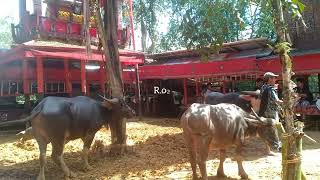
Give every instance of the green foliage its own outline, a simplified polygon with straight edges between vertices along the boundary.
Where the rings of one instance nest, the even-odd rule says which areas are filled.
[[[309,90],[314,93],[318,93],[319,91],[319,85],[318,87],[319,82],[318,75],[316,74],[314,75],[312,75],[308,77]]]
[[[247,90],[251,91],[254,91],[256,87],[256,85],[255,81],[249,80],[245,81],[237,81],[235,87],[236,87],[240,90],[238,91],[249,91]]]
[[[271,6],[264,0],[211,0],[207,1],[189,0],[172,0],[170,6],[172,13],[170,16],[170,21],[168,33],[162,36],[160,46],[161,50],[171,50],[183,48],[201,48],[215,46],[215,47],[219,46],[224,42],[236,41],[243,39],[262,37],[266,37],[271,40],[275,40],[275,32],[271,10]]]
[[[273,50],[277,53],[282,54],[286,54],[290,53],[291,49],[292,51],[291,44],[287,42],[281,42],[283,43],[279,43],[275,45],[275,49]]]
[[[21,96],[16,96],[16,102],[19,104],[24,104],[25,102],[25,96],[23,95],[19,95]],[[32,94],[34,95],[30,95],[30,101],[34,101],[35,102],[41,99],[40,95],[38,94]]]
[[[250,22],[247,23],[250,24],[251,24],[252,28],[251,28],[253,35],[252,34],[251,38],[264,37],[268,38],[268,39],[273,41],[276,39],[275,28],[273,22],[272,11],[271,7],[272,8],[266,1],[262,0],[260,3],[260,1],[253,5],[256,6],[257,10],[256,14],[252,14],[253,18],[255,18],[255,21],[254,19]]]
[[[183,48],[202,48],[220,45],[224,42],[227,42],[251,38],[266,37],[272,41],[276,41],[275,24],[275,19],[276,15],[272,5],[275,0],[209,0],[205,1],[193,0],[171,0],[170,8],[172,13],[170,16],[170,21],[168,33],[162,36],[160,46],[160,50],[171,50]],[[292,15],[295,18],[302,19],[301,13],[305,7],[299,0],[281,0],[285,11]]]
[[[185,46],[188,48],[200,48],[220,45],[226,41],[234,41],[239,39],[239,32],[245,30],[245,24],[243,20],[245,16],[246,8],[245,3],[235,0],[214,0],[208,1],[186,0],[172,0],[171,5],[172,13],[170,21],[169,37],[165,40],[178,40]]]
[[[13,41],[11,31],[11,26],[12,18],[6,17],[4,18],[0,18],[0,48],[10,48],[10,45],[11,47]]]
[[[161,14],[165,12],[167,8],[167,1],[165,0],[137,0],[135,1],[134,2],[134,15],[135,21],[134,19],[135,25],[136,27],[140,27],[142,22],[144,24],[148,35],[152,43],[151,48],[150,46],[148,50],[150,54],[152,52],[155,50],[155,46],[158,44],[159,40],[159,33],[158,29],[160,28],[159,24],[159,20],[158,18]],[[141,28],[139,29],[143,31]]]

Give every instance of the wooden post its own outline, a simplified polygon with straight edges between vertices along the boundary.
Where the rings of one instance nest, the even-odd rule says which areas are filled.
[[[22,74],[23,78],[22,76],[23,82],[23,91],[25,95],[30,94],[30,90],[29,86],[30,86],[28,75],[28,63],[26,59],[25,58],[22,62],[22,72],[23,72]]]
[[[188,95],[187,92],[188,94],[187,89],[187,80],[185,77],[183,80],[184,94],[184,105],[186,106],[188,102]]]
[[[81,65],[81,69],[80,67],[81,75],[81,89],[83,94],[86,95],[87,95],[87,87],[86,76],[85,61],[83,60],[82,59],[80,63]]]
[[[69,95],[70,96],[72,92],[72,86],[70,80],[69,64],[69,61],[66,59],[64,59],[64,66],[65,82],[65,90]]]
[[[37,79],[38,93],[44,93],[44,74],[43,61],[42,57],[36,57],[36,61],[37,75]]]
[[[318,93],[320,93],[320,73],[318,73]]]
[[[99,62],[100,66],[99,72],[100,74],[100,87],[103,94],[104,96],[106,92],[105,82],[106,84],[106,75],[105,71],[106,72],[104,68],[105,66],[103,61],[101,61]]]
[[[223,94],[227,93],[226,92],[226,81],[223,81]]]
[[[140,85],[139,80],[140,82],[139,73],[139,68],[138,64],[135,65],[136,79],[136,92],[135,90],[137,99],[138,102],[135,103],[138,103],[138,110],[139,120],[143,119],[142,118],[142,113],[141,98]]]
[[[8,95],[12,94],[11,93],[11,81],[9,79],[8,84]]]
[[[3,96],[3,80],[1,80],[1,94],[0,95]]]
[[[197,98],[199,95],[199,88],[197,78],[195,78],[195,81],[196,93]]]

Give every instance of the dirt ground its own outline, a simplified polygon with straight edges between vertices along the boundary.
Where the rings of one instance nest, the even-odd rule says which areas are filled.
[[[78,140],[70,142],[66,145],[64,158],[67,164],[77,175],[77,179],[89,180],[94,179],[182,179],[191,179],[191,169],[188,160],[188,155],[178,120],[174,119],[158,119],[146,118],[142,121],[133,121],[127,123],[128,144],[132,146],[133,151],[117,157],[109,156],[107,153],[110,142],[110,132],[105,129],[100,130],[96,135],[94,144],[90,153],[89,162],[94,169],[87,172],[82,171],[80,154],[82,147],[82,142]],[[35,179],[38,173],[39,167],[39,153],[37,144],[34,140],[30,140],[23,145],[18,142],[0,144],[0,179]],[[246,171],[251,179],[258,179],[275,180],[280,179],[281,167],[281,153],[274,156],[265,156],[265,144],[259,138],[250,138],[246,143],[244,154],[244,167]],[[309,141],[304,139],[303,163],[303,170],[308,179],[320,180],[320,144],[313,144]],[[63,172],[53,162],[50,157],[51,153],[51,146],[49,146],[47,153],[47,162],[46,175],[47,179],[63,179]],[[233,149],[228,151],[228,157],[225,163],[225,172],[228,178],[221,178],[229,180],[241,178],[237,175],[237,166],[236,162],[232,160]],[[207,163],[208,173],[211,179],[218,179],[216,176],[216,170],[219,162],[217,158],[218,153],[211,151]],[[306,131],[308,135],[320,142],[320,131]]]

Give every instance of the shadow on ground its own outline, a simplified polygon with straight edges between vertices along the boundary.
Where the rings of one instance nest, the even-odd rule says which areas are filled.
[[[180,119],[174,118],[157,118],[143,117],[141,121],[139,122],[143,122],[147,124],[163,127],[180,127]]]

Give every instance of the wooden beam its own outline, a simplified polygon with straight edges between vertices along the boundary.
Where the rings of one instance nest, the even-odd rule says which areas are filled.
[[[99,72],[100,74],[100,80],[99,78],[100,83],[100,87],[103,94],[104,96],[106,93],[106,89],[105,85],[106,81],[106,70],[104,69],[105,67],[104,62],[101,61],[99,62],[100,66]]]
[[[0,95],[3,96],[3,80],[1,80],[1,90]]]
[[[188,102],[188,98],[187,87],[187,80],[185,77],[183,80],[184,95],[184,105],[186,106]]]
[[[226,92],[226,85],[227,85],[226,81],[223,81],[223,90],[222,88],[224,95]]]
[[[72,91],[72,85],[70,81],[70,75],[71,75],[69,71],[69,61],[66,59],[64,59],[64,66],[65,82],[65,88],[66,92],[70,95]]]
[[[135,90],[136,94],[136,104],[138,104],[138,110],[139,120],[143,119],[142,118],[142,113],[141,98],[141,92],[140,85],[139,81],[140,83],[139,72],[139,67],[137,63],[135,66],[136,83],[136,92]]]
[[[199,95],[199,88],[197,78],[195,78],[195,82],[196,94],[197,98]]]
[[[81,63],[81,86],[82,94],[83,92],[85,96],[87,93],[87,88],[86,73],[85,64],[86,64],[84,60],[81,60],[80,65]]]
[[[37,83],[38,93],[44,93],[44,72],[43,61],[42,57],[36,57],[36,61],[37,77]]]
[[[11,95],[11,81],[9,79],[8,84],[8,95]]]
[[[28,76],[28,61],[25,59],[23,59],[22,62],[22,70],[23,74],[22,72],[23,86],[23,90],[24,94],[30,94],[30,84]]]

